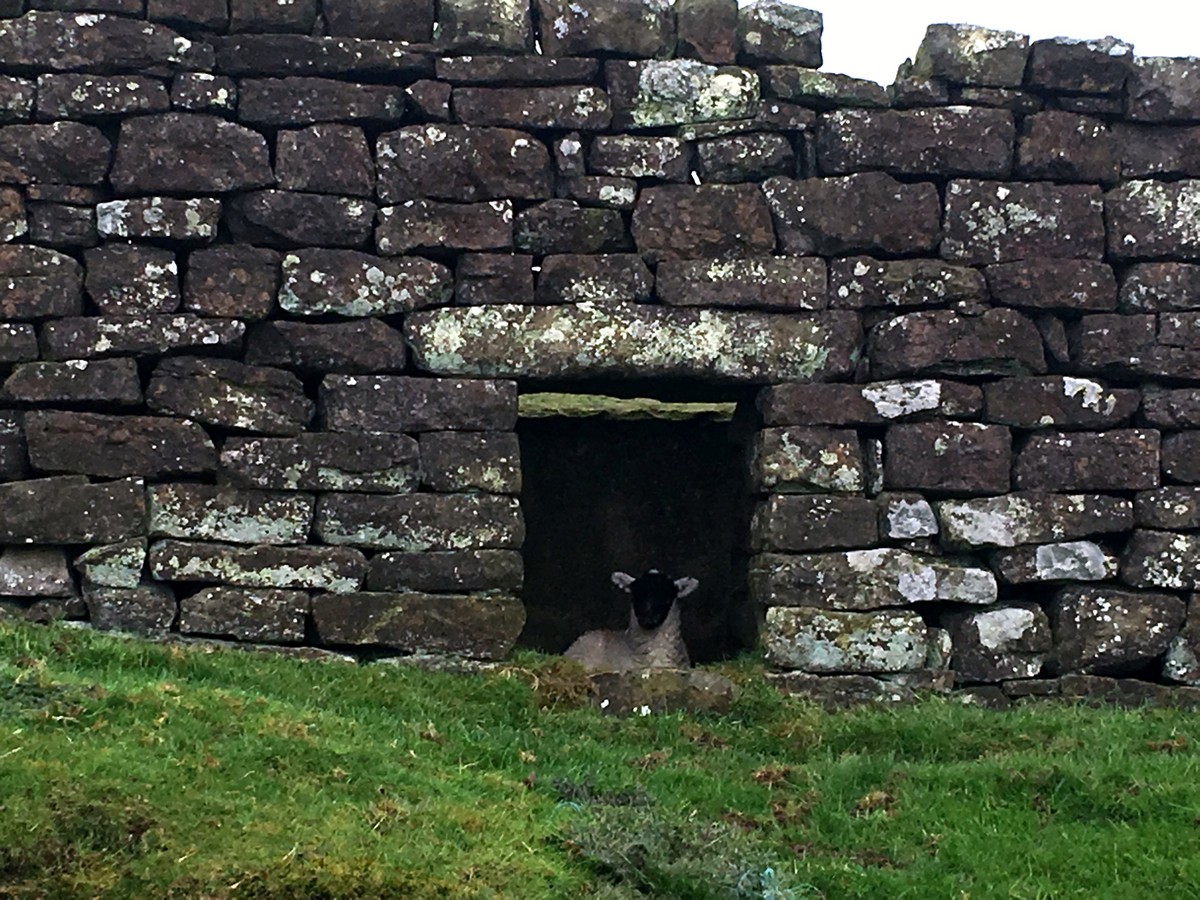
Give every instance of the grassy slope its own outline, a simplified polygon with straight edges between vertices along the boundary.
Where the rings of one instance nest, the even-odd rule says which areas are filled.
[[[914,709],[825,714],[750,684],[734,713],[721,719],[662,716],[617,720],[563,704],[540,708],[576,686],[556,661],[525,655],[508,674],[458,676],[142,644],[69,629],[0,624],[0,896],[464,897],[709,896],[789,897],[1111,897],[1200,895],[1200,786],[1194,715],[1169,711],[1126,712],[1045,705],[1001,714],[930,701]]]

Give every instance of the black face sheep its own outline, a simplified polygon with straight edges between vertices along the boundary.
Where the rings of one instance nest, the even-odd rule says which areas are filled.
[[[690,594],[699,586],[695,578],[673,579],[655,569],[650,569],[638,579],[619,571],[611,573],[613,583],[631,595],[632,600],[629,624],[625,631],[593,630],[581,635],[564,654],[591,671],[625,672],[649,668],[687,668],[691,663],[681,634],[679,607],[677,600]]]

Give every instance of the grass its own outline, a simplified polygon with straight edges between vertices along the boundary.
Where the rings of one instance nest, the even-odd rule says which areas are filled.
[[[1200,896],[1200,770],[1195,715],[1171,710],[1127,711],[1044,704],[999,714],[938,699],[904,710],[863,709],[833,715],[778,696],[754,678],[754,664],[730,665],[724,671],[745,684],[733,713],[722,717],[656,716],[615,719],[570,702],[581,686],[576,671],[555,658],[523,654],[508,671],[468,676],[131,642],[77,629],[0,623],[0,897],[426,898],[497,897],[1018,898]]]

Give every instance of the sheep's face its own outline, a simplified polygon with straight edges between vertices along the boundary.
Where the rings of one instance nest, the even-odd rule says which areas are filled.
[[[634,613],[640,626],[644,629],[651,630],[658,628],[666,619],[675,601],[693,592],[698,586],[698,581],[693,578],[673,579],[655,569],[651,569],[637,579],[623,572],[613,572],[612,577],[614,584],[631,594]]]

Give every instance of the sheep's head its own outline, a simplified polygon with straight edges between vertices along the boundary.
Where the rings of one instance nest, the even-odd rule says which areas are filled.
[[[688,577],[673,580],[656,569],[650,569],[637,579],[619,570],[612,573],[612,581],[618,587],[631,594],[634,613],[640,626],[648,630],[658,628],[666,619],[675,601],[692,593],[699,586],[696,579]]]

